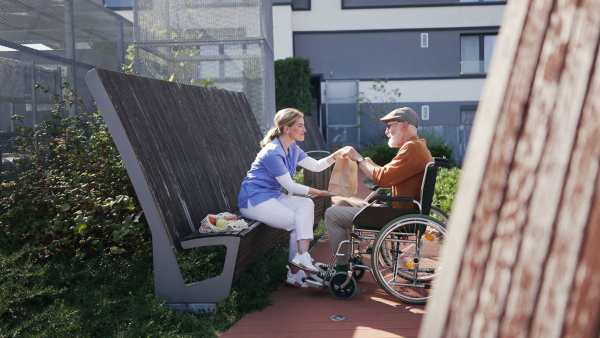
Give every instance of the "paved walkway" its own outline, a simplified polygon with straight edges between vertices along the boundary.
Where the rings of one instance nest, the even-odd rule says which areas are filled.
[[[424,306],[418,306],[401,303],[390,296],[379,286],[369,272],[358,283],[359,291],[350,300],[342,301],[333,297],[327,286],[320,290],[315,288],[299,289],[283,284],[269,296],[274,304],[262,311],[256,311],[244,317],[220,337],[225,338],[248,337],[308,337],[312,338],[325,337],[376,337],[380,338],[393,337],[417,337],[424,312]],[[326,236],[311,251],[312,257],[317,261],[327,262],[332,258],[328,235]],[[370,192],[363,183],[364,175],[359,171],[359,190],[354,198],[364,198]],[[365,263],[370,265],[370,256],[364,256]],[[340,321],[335,321],[336,318],[346,318]]]

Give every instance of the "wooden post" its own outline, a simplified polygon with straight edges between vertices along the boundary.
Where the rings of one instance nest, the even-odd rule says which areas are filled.
[[[450,233],[443,259],[444,271],[438,280],[422,326],[420,337],[597,337],[600,330],[600,261],[594,243],[600,243],[600,175],[600,58],[598,52],[600,37],[600,2],[596,0],[522,0],[508,2],[496,50],[465,159],[462,176],[449,227]]]

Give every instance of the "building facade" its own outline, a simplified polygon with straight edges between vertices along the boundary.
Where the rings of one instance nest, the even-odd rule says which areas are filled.
[[[383,125],[377,122],[379,115],[396,107],[409,106],[419,113],[421,120],[420,133],[438,136],[454,149],[454,159],[461,163],[493,53],[496,37],[499,32],[506,4],[504,0],[273,0],[274,60],[292,57],[309,58],[313,76],[313,112],[330,147],[334,148],[342,144],[351,144],[362,148],[379,143],[383,134]],[[94,0],[121,12],[127,17],[127,4],[133,0]],[[217,2],[242,2],[250,0],[213,0]]]
[[[329,146],[334,146],[339,143],[365,146],[376,142],[377,135],[383,135],[383,125],[371,122],[379,117],[376,110],[386,111],[395,107],[409,106],[421,115],[421,132],[439,135],[454,148],[456,159],[461,162],[493,52],[494,43],[500,28],[506,1],[414,0],[305,0],[274,1],[273,5],[275,60],[294,56],[309,58],[313,76],[314,106]],[[368,109],[375,104],[379,109]],[[375,80],[388,81],[379,83]]]

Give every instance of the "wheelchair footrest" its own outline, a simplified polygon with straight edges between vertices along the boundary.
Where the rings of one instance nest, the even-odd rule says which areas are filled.
[[[320,289],[323,287],[323,284],[311,278],[307,278],[303,281],[310,287]]]

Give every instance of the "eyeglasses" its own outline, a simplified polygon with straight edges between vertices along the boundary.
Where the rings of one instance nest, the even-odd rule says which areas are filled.
[[[391,125],[392,125],[399,122],[401,121],[395,121],[393,122],[387,123],[387,127],[386,130],[390,130],[391,129]]]

